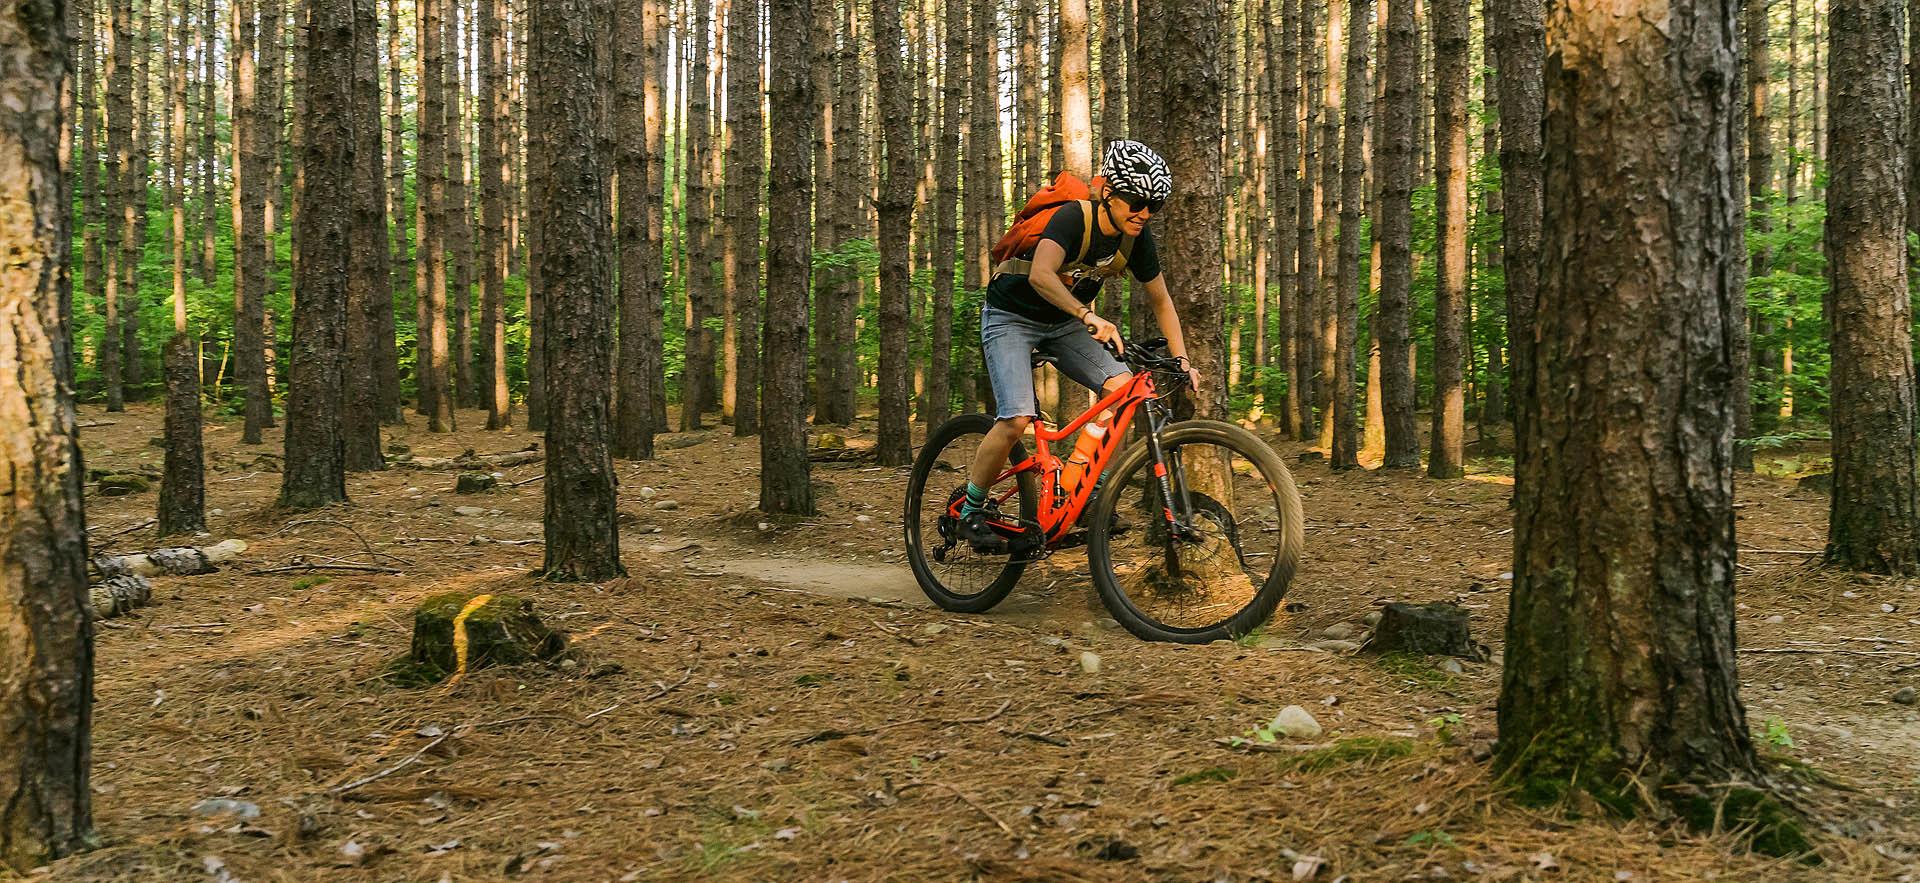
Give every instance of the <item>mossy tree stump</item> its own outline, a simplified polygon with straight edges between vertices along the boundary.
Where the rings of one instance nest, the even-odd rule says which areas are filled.
[[[532,600],[513,595],[466,592],[451,592],[429,596],[417,606],[409,655],[396,661],[396,673],[402,681],[418,684],[435,683],[480,668],[496,665],[514,665],[553,659],[565,651],[567,644],[564,634],[544,626],[534,612]]]

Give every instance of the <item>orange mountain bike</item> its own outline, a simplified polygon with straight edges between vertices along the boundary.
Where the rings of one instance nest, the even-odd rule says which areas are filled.
[[[1122,347],[1133,378],[1062,428],[1032,423],[1033,452],[1017,443],[989,491],[988,524],[1009,541],[1004,553],[980,552],[956,534],[969,466],[994,418],[980,413],[955,417],[935,429],[919,452],[908,485],[904,524],[911,567],[923,591],[944,610],[973,613],[986,611],[1005,599],[1028,565],[1065,548],[1085,544],[1089,569],[1104,606],[1132,633],[1147,640],[1199,643],[1244,635],[1270,618],[1290,583],[1303,546],[1303,508],[1293,478],[1272,449],[1241,426],[1205,419],[1173,423],[1172,412],[1158,391],[1185,389],[1188,381],[1177,360],[1164,355],[1164,339]],[[1104,435],[1096,427],[1064,462],[1048,448],[1087,428],[1106,410],[1115,416]],[[1140,442],[1121,451],[1128,430],[1137,414],[1147,415]]]

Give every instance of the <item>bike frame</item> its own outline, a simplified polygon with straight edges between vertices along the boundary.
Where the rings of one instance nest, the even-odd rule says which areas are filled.
[[[1164,501],[1178,500],[1183,511],[1187,506],[1183,486],[1177,496],[1170,484],[1158,434],[1171,417],[1160,403],[1150,370],[1136,371],[1127,382],[1102,398],[1081,415],[1060,429],[1050,429],[1038,418],[1030,424],[1038,443],[1033,454],[997,475],[992,486],[996,488],[1023,472],[1036,472],[1039,486],[1038,529],[1043,540],[1034,547],[1054,544],[1063,540],[1077,523],[1101,475],[1117,453],[1136,413],[1145,405],[1147,416],[1147,438]],[[1111,410],[1116,414],[1111,426],[1093,453],[1078,487],[1069,493],[1058,486],[1065,462],[1052,454],[1049,444],[1071,438],[1101,413]],[[1017,539],[1031,527],[1013,519],[993,518],[988,521],[1000,532]],[[994,500],[1003,505],[1019,492],[1016,482],[993,494]],[[1178,534],[1183,524],[1170,508],[1163,508],[1164,515]]]

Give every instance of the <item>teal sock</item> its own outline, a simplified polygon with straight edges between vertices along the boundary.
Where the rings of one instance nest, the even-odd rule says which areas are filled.
[[[960,518],[965,518],[973,512],[984,508],[987,502],[987,489],[979,487],[970,481],[966,485],[965,496],[960,513]]]

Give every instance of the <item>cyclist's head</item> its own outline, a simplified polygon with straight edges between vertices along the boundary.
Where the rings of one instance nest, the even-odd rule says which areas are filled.
[[[1137,141],[1119,140],[1109,144],[1103,156],[1101,174],[1110,187],[1112,195],[1122,200],[1135,212],[1149,208],[1157,213],[1171,193],[1173,184],[1171,173],[1164,159],[1149,147]]]

